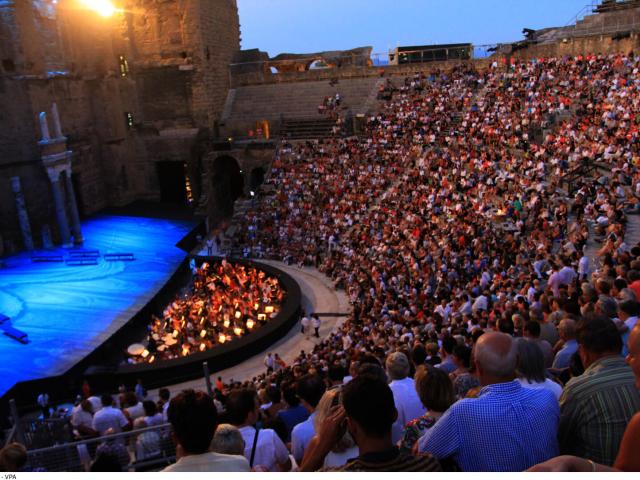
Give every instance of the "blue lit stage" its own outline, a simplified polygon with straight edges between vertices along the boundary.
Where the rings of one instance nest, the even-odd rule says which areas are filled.
[[[84,249],[98,249],[101,256],[96,266],[69,266],[64,263],[31,263],[31,252],[4,258],[5,267],[0,268],[0,313],[10,317],[14,327],[28,334],[30,343],[25,345],[0,334],[0,397],[17,382],[62,374],[85,357],[121,327],[145,305],[166,282],[177,269],[187,254],[175,245],[196,226],[196,221],[163,219],[114,215],[98,215],[83,222]],[[107,262],[102,258],[102,254],[128,252],[135,254],[135,261],[119,261]],[[67,254],[66,250],[59,248],[45,254]]]

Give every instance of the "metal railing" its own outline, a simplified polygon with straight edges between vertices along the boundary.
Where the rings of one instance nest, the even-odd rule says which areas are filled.
[[[132,431],[77,441],[56,446],[32,450],[28,450],[28,459],[25,471],[70,472],[77,472],[88,471],[91,465],[100,455],[107,454],[114,455],[121,464],[123,471],[140,471],[159,470],[175,461],[175,447],[170,435],[171,429],[170,424],[138,429]]]

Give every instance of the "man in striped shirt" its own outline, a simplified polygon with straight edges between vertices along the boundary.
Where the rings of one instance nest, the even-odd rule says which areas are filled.
[[[625,428],[633,415],[640,410],[640,395],[636,387],[633,373],[620,354],[622,347],[622,340],[614,323],[608,318],[593,316],[582,319],[577,328],[578,353],[586,370],[583,374],[570,380],[567,384],[560,399],[561,413],[559,432],[560,449],[562,454],[570,454],[586,458],[601,464],[610,466],[614,463]]]

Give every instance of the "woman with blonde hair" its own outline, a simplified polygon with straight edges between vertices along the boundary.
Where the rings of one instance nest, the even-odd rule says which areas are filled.
[[[345,465],[349,459],[357,458],[359,454],[359,450],[350,434],[347,431],[342,438],[324,459],[323,467],[339,467]],[[314,426],[316,432],[320,431],[320,427],[329,415],[332,408],[341,404],[341,396],[342,388],[339,386],[326,391],[323,395],[318,404],[315,411]],[[306,452],[313,451],[318,437],[314,437],[310,442],[306,450]]]

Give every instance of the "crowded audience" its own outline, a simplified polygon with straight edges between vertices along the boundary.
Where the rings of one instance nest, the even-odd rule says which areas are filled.
[[[217,381],[214,396],[188,390],[155,409],[142,403],[142,417],[147,424],[162,411],[172,426],[177,462],[167,470],[308,471],[408,471],[639,470],[634,452],[640,445],[640,325],[640,246],[625,243],[626,216],[638,213],[640,186],[639,106],[640,56],[615,54],[539,59],[507,65],[496,64],[481,72],[467,65],[384,81],[379,112],[368,118],[364,136],[282,144],[268,180],[274,187],[272,195],[261,195],[241,221],[237,243],[252,256],[317,268],[348,294],[353,309],[344,323],[284,366],[268,354],[264,373],[242,381]],[[283,301],[276,282],[225,262],[196,270],[193,295],[173,302],[151,330],[149,343],[170,334],[179,346],[165,349],[167,357],[214,346],[219,335],[227,337],[237,310],[243,323],[264,305]],[[76,423],[100,434],[134,428],[133,405],[122,404],[126,412],[114,413],[110,398],[102,397],[102,411],[80,410],[94,416],[90,425],[80,412]],[[229,325],[217,325],[218,312],[229,313]],[[240,298],[226,302],[230,290]]]

